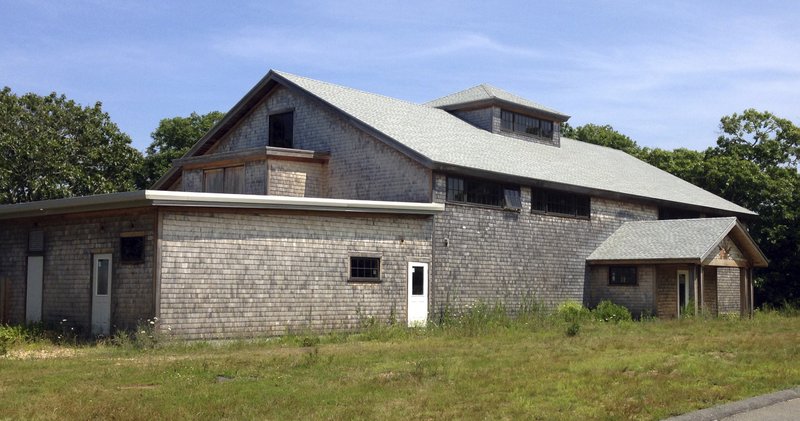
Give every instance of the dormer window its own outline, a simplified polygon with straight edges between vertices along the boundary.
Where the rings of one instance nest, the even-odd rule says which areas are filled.
[[[289,148],[293,148],[293,111],[269,115],[269,146],[276,147]]]
[[[553,135],[554,123],[548,120],[544,120],[528,116],[505,110],[501,110],[501,129],[518,133],[552,139]]]

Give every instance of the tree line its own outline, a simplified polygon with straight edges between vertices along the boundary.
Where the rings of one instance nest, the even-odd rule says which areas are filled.
[[[33,94],[16,95],[6,86],[0,93],[0,204],[7,204],[148,188],[170,168],[172,160],[180,157],[215,124],[224,117],[224,113],[213,111],[208,113],[162,119],[151,135],[152,141],[143,154],[132,146],[130,137],[121,131],[98,102],[91,106],[83,106],[55,93],[45,96]],[[785,301],[800,305],[800,184],[798,169],[798,149],[800,145],[800,129],[790,121],[768,112],[749,109],[721,118],[716,146],[699,151],[682,148],[671,150],[638,146],[637,142],[608,125],[588,124],[575,127],[566,124],[561,133],[566,137],[621,150],[735,203],[757,212],[759,216],[745,221],[752,236],[770,260],[770,268],[758,270],[756,278],[757,298],[760,303],[780,304]]]
[[[744,219],[751,235],[770,261],[768,269],[757,269],[755,283],[758,290],[755,299],[761,304],[780,305],[784,303],[800,304],[800,178],[798,171],[798,151],[800,147],[800,129],[790,121],[765,111],[749,110],[722,117],[719,124],[720,132],[715,146],[699,151],[682,148],[671,150],[642,147],[629,137],[616,131],[609,125],[588,124],[576,127],[566,126],[562,132],[565,137],[618,149],[726,199],[758,213],[757,217]]]
[[[162,119],[151,135],[152,141],[143,154],[131,145],[131,139],[114,124],[99,102],[91,106],[83,106],[55,93],[45,96],[33,94],[16,95],[6,86],[0,93],[0,205],[68,197],[146,189],[154,183],[170,168],[172,160],[180,157],[201,137],[225,115],[221,112],[214,111],[201,115],[193,113],[189,116]]]

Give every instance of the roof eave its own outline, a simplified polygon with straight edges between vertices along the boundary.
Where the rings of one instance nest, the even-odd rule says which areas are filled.
[[[459,166],[441,162],[434,162],[433,169],[437,171],[488,179],[500,182],[517,184],[559,190],[574,193],[613,199],[618,200],[628,200],[632,199],[654,204],[694,210],[701,212],[714,214],[722,212],[739,217],[751,218],[759,214],[745,209],[747,212],[716,208],[682,202],[676,202],[655,198],[613,191],[573,185],[513,175],[468,167]]]
[[[0,206],[0,220],[40,217],[76,213],[158,206],[208,208],[272,209],[335,212],[372,213],[415,215],[433,215],[444,211],[444,204],[434,203],[377,201],[299,197],[182,192],[155,190],[142,190],[133,192],[128,192],[50,200]]]

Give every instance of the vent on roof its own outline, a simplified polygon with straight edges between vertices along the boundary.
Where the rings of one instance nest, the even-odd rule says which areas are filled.
[[[29,252],[40,253],[44,251],[44,231],[32,231],[29,233],[28,250]]]

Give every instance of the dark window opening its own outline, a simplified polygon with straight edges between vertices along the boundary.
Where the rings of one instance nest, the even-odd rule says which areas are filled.
[[[376,281],[380,280],[380,257],[373,257],[351,256],[350,261],[350,276],[351,280],[365,280]]]
[[[289,148],[293,148],[293,112],[286,112],[269,116],[269,146],[276,147]]]
[[[521,209],[520,190],[518,186],[504,186],[500,184],[488,181],[457,177],[447,177],[447,201],[470,203],[500,207],[511,209]]]
[[[582,218],[589,218],[591,213],[591,200],[589,196],[559,191],[542,189],[533,189],[532,194],[532,211],[541,213],[571,216]]]
[[[609,285],[637,285],[637,268],[634,266],[613,266],[609,268]]]
[[[505,110],[501,110],[501,128],[504,130],[551,139],[553,138],[554,121],[545,120],[528,116]]]
[[[659,207],[659,220],[684,219],[692,219],[701,218],[701,214],[695,211],[680,209],[664,207]]]
[[[120,257],[122,263],[139,263],[144,261],[144,250],[145,240],[144,236],[134,236],[130,237],[124,237],[120,238]]]
[[[504,208],[509,209],[516,210],[520,210],[522,207],[521,200],[521,196],[519,188],[504,188]]]

